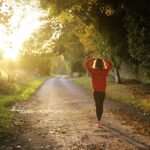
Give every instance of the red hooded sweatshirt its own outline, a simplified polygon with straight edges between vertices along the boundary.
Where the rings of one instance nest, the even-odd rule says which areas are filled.
[[[106,78],[109,71],[112,65],[110,61],[106,60],[104,60],[104,64],[105,68],[103,69],[97,69],[92,67],[93,63],[93,61],[96,59],[92,58],[94,59],[88,59],[85,61],[85,65],[87,69],[91,75],[93,90],[99,92],[105,92],[106,88]]]

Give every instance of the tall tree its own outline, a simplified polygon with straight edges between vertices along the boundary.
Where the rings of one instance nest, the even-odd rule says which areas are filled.
[[[119,1],[113,0],[87,0],[81,1],[77,0],[69,1],[60,0],[52,1],[45,0],[44,2],[47,4],[55,4],[57,13],[56,12],[56,16],[60,16],[65,13],[66,13],[74,18],[74,22],[66,20],[66,23],[63,19],[63,24],[65,25],[69,23],[74,23],[74,28],[80,32],[76,32],[76,36],[78,36],[85,49],[85,53],[89,52],[90,53],[100,53],[101,55],[109,57],[113,63],[113,68],[115,76],[116,82],[121,83],[119,71],[122,60],[127,60],[125,59],[131,60],[134,64],[139,64],[141,63],[144,68],[149,68],[149,57],[150,59],[148,48],[149,50],[149,24],[150,26],[149,19],[149,1],[147,0],[141,1],[143,0],[135,0],[130,2],[125,0],[117,0]],[[91,51],[94,49],[94,52]],[[147,73],[149,72],[147,69]]]
[[[150,50],[149,52],[150,46],[150,42],[149,44],[150,38],[150,1],[146,0],[134,0],[126,4],[126,8],[125,25],[127,29],[128,33],[128,38],[129,52],[131,56],[136,62],[137,65],[141,65],[145,70],[145,72],[150,78],[150,71],[149,73],[150,63]]]

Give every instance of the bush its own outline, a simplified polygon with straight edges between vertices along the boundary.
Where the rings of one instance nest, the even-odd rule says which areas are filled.
[[[5,95],[14,94],[20,91],[20,89],[17,83],[14,83],[3,80],[0,80],[0,86],[1,84],[0,89],[0,93],[1,95]]]

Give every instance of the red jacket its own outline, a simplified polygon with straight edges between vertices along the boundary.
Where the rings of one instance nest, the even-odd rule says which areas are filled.
[[[100,69],[92,68],[93,62],[95,59],[89,59],[85,61],[85,65],[87,69],[91,75],[93,90],[96,91],[101,92],[105,92],[106,88],[106,77],[112,65],[110,61],[106,60],[104,60],[105,67],[104,69]]]

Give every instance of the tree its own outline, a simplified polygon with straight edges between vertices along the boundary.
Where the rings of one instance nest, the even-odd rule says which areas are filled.
[[[149,61],[148,61],[150,57],[149,52],[149,27],[150,25],[149,20],[149,1],[147,0],[141,1],[143,0],[135,0],[130,2],[125,0],[117,0],[119,1],[113,0],[87,0],[81,1],[77,0],[69,1],[60,0],[52,1],[44,0],[45,4],[54,4],[57,12],[55,17],[62,16],[69,16],[67,17],[61,17],[61,21],[64,26],[70,24],[71,29],[78,38],[84,47],[85,51],[85,54],[94,53],[99,54],[103,56],[111,59],[113,63],[113,69],[115,76],[116,82],[119,83],[121,82],[119,73],[120,67],[122,61],[127,59],[131,61],[136,65],[141,64],[145,68],[149,68]],[[148,69],[147,69],[146,73],[149,73]],[[63,47],[61,50],[64,51]],[[71,25],[74,24],[74,27]]]
[[[150,12],[149,7],[150,9],[150,2],[147,0],[141,1],[143,0],[136,0],[138,1],[133,1],[127,4],[125,9],[126,9],[125,25],[127,29],[128,33],[128,38],[129,52],[131,57],[136,61],[138,66],[140,65],[145,69],[145,73],[150,77],[150,71],[149,73],[150,63],[150,50],[149,52],[150,46],[150,42],[149,44],[150,36],[150,15],[149,17]]]
[[[78,37],[74,34],[72,29],[67,26],[62,30],[63,33],[57,41],[56,44],[56,48],[55,46],[54,52],[60,55],[60,54],[63,55],[66,62],[69,66],[70,70],[69,71],[70,73],[75,72],[83,72],[84,68],[83,67],[84,49],[84,48],[81,42],[80,42]]]
[[[100,55],[106,57],[106,56],[112,59],[114,66],[114,71],[116,79],[116,82],[120,83],[121,82],[119,73],[119,69],[121,60],[121,50],[125,48],[123,40],[125,39],[125,32],[119,17],[121,16],[117,15],[119,16],[113,16],[114,14],[109,13],[110,16],[108,18],[108,12],[112,12],[110,10],[103,13],[103,12],[99,11],[99,8],[101,8],[101,5],[96,3],[96,1],[92,1],[88,0],[90,1],[85,1],[81,2],[77,1],[71,2],[73,3],[64,2],[64,5],[61,6],[61,11],[59,11],[59,16],[65,15],[64,14],[66,13],[68,17],[67,19],[61,18],[64,25],[65,24],[74,24],[74,30],[72,27],[71,29],[75,34],[75,35],[79,37],[80,41],[84,47],[85,51],[85,54],[89,54],[91,53]],[[70,17],[73,20],[69,21]],[[121,24],[121,28],[117,28],[120,26]],[[65,13],[62,11],[64,9]],[[115,23],[111,22],[115,21]],[[56,5],[57,7],[57,2]],[[107,6],[109,5],[108,3]]]
[[[34,32],[30,38],[25,42],[23,48],[21,52],[20,62],[22,67],[27,70],[32,72],[34,71],[39,73],[40,74],[47,74],[47,76],[50,72],[50,66],[52,53],[53,49],[53,45],[54,43],[51,37],[53,33],[52,25],[48,22],[40,29]]]

